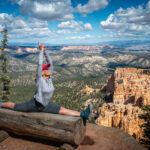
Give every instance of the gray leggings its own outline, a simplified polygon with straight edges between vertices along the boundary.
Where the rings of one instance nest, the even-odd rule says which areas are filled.
[[[42,112],[51,113],[58,114],[61,107],[61,106],[55,104],[51,102],[49,102],[47,106],[44,106],[38,102],[33,98],[31,99],[30,100],[19,104],[15,104],[14,109],[15,111],[28,112]]]

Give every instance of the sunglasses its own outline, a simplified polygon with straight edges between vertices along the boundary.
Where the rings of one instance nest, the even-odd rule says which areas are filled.
[[[49,67],[47,67],[43,70],[49,70]]]

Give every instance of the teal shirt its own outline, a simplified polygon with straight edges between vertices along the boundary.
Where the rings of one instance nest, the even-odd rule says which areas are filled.
[[[53,68],[53,64],[52,60],[47,51],[40,50],[38,62],[38,64],[36,76],[36,91],[34,97],[35,99],[36,97],[36,101],[37,101],[43,105],[46,106],[49,102],[51,99],[53,95],[53,93],[55,89],[53,85],[52,78]],[[43,58],[43,54],[45,55],[47,63],[51,65],[50,68],[51,75],[49,79],[46,79],[42,77],[42,72]]]

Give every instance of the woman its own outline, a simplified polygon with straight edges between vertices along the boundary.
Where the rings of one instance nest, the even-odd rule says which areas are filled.
[[[81,112],[76,111],[68,109],[65,108],[57,105],[51,102],[50,101],[52,97],[54,91],[54,87],[52,82],[53,64],[53,63],[50,56],[48,54],[45,45],[38,43],[39,45],[40,52],[39,57],[37,70],[36,79],[36,91],[34,97],[32,98],[28,101],[18,104],[11,102],[0,103],[0,107],[8,108],[14,110],[14,111],[29,112],[42,112],[59,114],[73,116],[80,116],[84,119],[88,119],[88,121],[91,117],[93,106],[92,104],[89,104],[86,110],[84,110]],[[48,64],[44,65],[43,64],[43,55],[45,55],[46,59],[46,60]]]

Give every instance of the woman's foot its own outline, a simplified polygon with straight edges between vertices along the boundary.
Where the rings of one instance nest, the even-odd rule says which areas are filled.
[[[4,102],[0,101],[0,108],[5,108],[14,109],[15,103],[13,102]]]
[[[86,109],[81,112],[81,116],[83,119],[90,120],[92,115],[93,105],[92,104],[88,104],[88,105],[87,109]]]
[[[0,109],[1,107],[2,101],[0,101]]]

